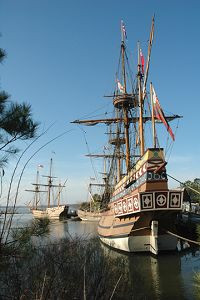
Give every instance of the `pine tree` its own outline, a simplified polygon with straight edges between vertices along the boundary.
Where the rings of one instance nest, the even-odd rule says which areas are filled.
[[[18,140],[24,140],[29,139],[35,137],[38,126],[37,122],[33,121],[32,116],[31,105],[24,103],[21,104],[12,102],[9,95],[4,91],[0,91],[0,167],[3,167],[8,161],[10,156],[17,153],[19,151],[14,142]],[[0,62],[2,62],[6,56],[6,52],[0,48]]]

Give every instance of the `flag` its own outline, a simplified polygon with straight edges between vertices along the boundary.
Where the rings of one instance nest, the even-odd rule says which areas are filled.
[[[144,73],[144,58],[141,48],[140,49],[140,59],[142,70],[143,75]]]
[[[118,90],[122,93],[126,92],[125,91],[124,87],[123,86],[118,79],[117,82]]]
[[[152,92],[153,96],[152,94],[153,102],[153,109],[155,117],[156,118],[162,122],[165,126],[170,135],[174,142],[175,138],[175,137],[170,126],[169,125],[163,111],[161,107],[157,96],[153,87],[152,85]]]
[[[127,39],[127,37],[125,25],[122,19],[121,22],[121,28],[122,34],[125,39]]]

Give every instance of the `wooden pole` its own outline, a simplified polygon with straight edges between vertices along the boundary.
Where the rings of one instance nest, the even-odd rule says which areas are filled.
[[[121,158],[120,156],[121,146],[119,142],[117,145],[117,181],[118,183],[121,179]],[[116,127],[116,135],[119,139],[119,125],[117,122]],[[116,115],[118,119],[119,117],[119,112],[116,108]]]
[[[58,195],[58,208],[60,206],[60,202],[61,190],[61,183],[59,183],[59,185],[58,190],[59,188]]]
[[[91,185],[90,183],[88,188],[90,199],[89,205],[90,203],[90,213],[92,211],[91,202],[93,199],[93,197],[91,191]]]
[[[150,62],[151,52],[152,45],[153,41],[154,33],[154,18],[153,16],[152,21],[151,30],[150,35],[148,49],[148,53],[146,66],[144,78],[143,91],[143,101],[146,95],[146,87],[148,76]]]
[[[141,87],[141,72],[140,55],[140,45],[138,41],[138,88],[139,106],[139,127],[140,145],[140,155],[143,156],[144,152],[144,140],[143,123],[143,99]]]
[[[38,193],[39,189],[39,185],[38,187],[39,181],[39,170],[37,170],[36,181],[36,186],[35,190],[36,188],[35,199],[35,208],[37,211],[37,206],[38,202],[39,192]]]
[[[130,152],[129,135],[129,122],[128,113],[127,106],[126,108],[123,104],[124,125],[125,130],[125,134],[126,152],[126,164],[127,174],[130,169]],[[126,89],[126,85],[125,60],[125,46],[124,41],[123,39],[121,44],[122,58],[122,68],[123,82],[124,90],[124,94],[125,96],[127,92]]]
[[[151,107],[152,123],[152,127],[153,143],[153,148],[156,148],[156,137],[155,124],[154,111],[153,96],[152,81],[150,84],[150,93],[151,103]]]
[[[51,157],[50,164],[50,172],[48,182],[48,209],[50,207],[51,199],[51,193],[52,179],[51,173],[52,171],[52,159]]]

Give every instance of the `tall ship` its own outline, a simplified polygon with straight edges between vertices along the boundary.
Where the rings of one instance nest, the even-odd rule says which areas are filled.
[[[165,128],[167,143],[175,141],[175,136],[169,123],[174,120],[182,117],[177,114],[168,115],[164,113],[152,83],[150,83],[150,87],[147,91],[151,53],[154,34],[154,19],[153,17],[148,45],[148,53],[145,61],[139,41],[137,45],[137,71],[135,76],[131,70],[130,61],[128,57],[126,31],[125,25],[121,21],[121,34],[120,57],[115,80],[115,89],[112,95],[108,95],[108,100],[112,100],[113,108],[113,118],[82,120],[76,120],[72,123],[87,125],[105,124],[108,132],[108,154],[99,154],[95,157],[105,157],[109,160],[105,188],[101,201],[102,209],[101,218],[98,225],[98,233],[102,242],[114,248],[129,252],[150,252],[156,255],[161,251],[175,250],[177,246],[176,225],[177,216],[182,212],[183,190],[169,189],[168,184],[168,177],[166,169],[167,161],[165,157],[167,151],[162,146],[165,141],[164,132]],[[161,129],[162,140],[158,141],[159,124],[164,125]]]
[[[53,181],[56,177],[52,175],[52,165],[53,161],[51,157],[50,162],[49,175],[44,175],[42,176],[47,178],[47,183],[42,185],[39,181],[39,168],[44,166],[40,165],[38,166],[37,171],[36,178],[36,182],[32,184],[35,188],[32,190],[26,190],[34,193],[34,197],[33,201],[31,205],[29,205],[31,212],[35,218],[41,219],[45,218],[52,219],[58,219],[63,216],[67,217],[68,211],[68,206],[66,205],[61,205],[60,201],[62,189],[66,186],[65,185],[59,184],[54,184]],[[47,194],[46,201],[42,200],[40,196],[41,193],[46,193]],[[56,188],[56,191],[52,190]],[[43,190],[40,189],[42,186]]]

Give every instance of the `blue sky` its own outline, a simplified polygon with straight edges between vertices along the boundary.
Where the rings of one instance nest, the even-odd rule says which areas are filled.
[[[120,42],[120,19],[125,21],[128,38],[128,49],[132,52],[133,63],[136,67],[136,57],[137,41],[140,40],[145,56],[147,52],[147,45],[152,17],[155,13],[155,37],[153,45],[149,78],[154,84],[161,103],[164,110],[182,115],[184,118],[180,121],[172,151],[169,158],[168,173],[182,181],[188,179],[192,180],[200,175],[199,152],[200,154],[199,124],[200,98],[198,89],[200,85],[199,69],[200,37],[199,33],[200,23],[200,2],[196,0],[188,1],[177,1],[135,0],[128,1],[108,0],[94,1],[40,0],[0,0],[0,7],[0,47],[6,50],[7,58],[0,67],[0,88],[10,94],[13,101],[30,103],[32,107],[34,118],[41,122],[40,131],[54,124],[45,136],[40,139],[24,157],[17,173],[29,157],[46,142],[65,131],[73,129],[68,134],[50,144],[33,157],[25,170],[19,197],[20,205],[32,196],[23,192],[34,180],[37,165],[42,164],[46,167],[42,170],[45,175],[48,171],[48,163],[52,155],[55,163],[55,173],[63,179],[68,178],[64,201],[72,203],[85,200],[87,194],[86,187],[89,177],[94,175],[89,159],[83,156],[88,152],[82,131],[69,121],[86,116],[98,109],[93,115],[102,113],[106,108],[108,112],[112,108],[103,95],[112,93],[114,87],[115,73],[117,68]],[[91,152],[100,151],[102,143],[102,134],[106,129],[101,127],[95,128],[84,128]],[[17,159],[13,159],[6,170],[4,181],[6,186]],[[19,145],[22,149],[28,144],[24,142]],[[172,187],[178,185],[170,181]],[[175,130],[176,122],[171,126]]]

